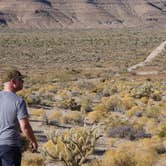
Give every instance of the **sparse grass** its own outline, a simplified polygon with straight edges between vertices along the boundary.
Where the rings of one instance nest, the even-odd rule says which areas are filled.
[[[159,150],[162,140],[165,147],[166,147],[165,139],[166,135],[165,115],[165,104],[166,80],[151,76],[151,78],[146,78],[128,75],[126,73],[126,67],[144,60],[149,53],[163,41],[165,40],[166,30],[157,29],[127,29],[123,30],[110,30],[68,31],[28,32],[8,32],[0,33],[0,61],[2,72],[8,65],[12,65],[16,66],[21,64],[20,68],[29,76],[25,81],[25,89],[18,94],[23,97],[28,102],[29,106],[37,106],[35,105],[58,107],[61,111],[55,111],[48,116],[48,122],[56,122],[64,126],[69,123],[75,126],[82,122],[84,117],[96,123],[100,122],[104,125],[104,129],[111,127],[115,128],[119,126],[130,124],[133,129],[143,129],[148,133],[152,134],[152,137],[145,140],[139,140],[140,142],[129,143],[122,146],[118,139],[115,138],[110,141],[111,149],[103,157],[103,161],[94,161],[94,165],[106,166],[109,164],[112,166],[116,165],[135,166],[150,166],[158,159],[159,155],[156,151],[156,146]],[[43,162],[39,155],[32,157],[26,153],[23,159],[23,166],[32,166],[39,165]],[[42,109],[31,109],[29,115],[33,118],[43,117],[45,111]],[[165,68],[164,63],[165,58],[164,53],[155,61],[155,65],[160,65]],[[70,112],[72,101],[81,106],[80,112],[76,111]],[[118,71],[124,76],[113,76]],[[55,153],[55,149],[50,147],[52,155]],[[102,76],[103,80],[94,79]],[[153,138],[159,136],[158,140]],[[61,108],[68,108],[65,111]],[[92,79],[87,82],[86,79]]]
[[[129,66],[137,63],[144,60],[147,55],[156,47],[163,41],[165,40],[166,32],[164,29],[132,29],[108,30],[90,30],[64,31],[32,32],[0,32],[0,62],[3,66],[12,65],[17,66],[21,64],[21,66],[25,66],[24,69],[32,70],[36,69],[41,70],[50,68],[53,69],[57,67],[65,66],[77,68],[76,67],[79,63],[79,68],[86,66],[96,66],[97,64],[100,66],[107,64],[115,67],[113,68],[118,68],[119,71],[125,70],[125,68]],[[71,76],[72,73],[68,71],[66,75]],[[67,77],[61,74],[59,77]],[[49,71],[47,74],[49,75]]]

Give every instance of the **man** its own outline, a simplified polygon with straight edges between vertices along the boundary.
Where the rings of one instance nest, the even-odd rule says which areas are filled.
[[[0,93],[0,166],[21,166],[21,153],[19,147],[19,140],[20,136],[19,129],[21,129],[24,135],[30,140],[32,148],[33,151],[37,151],[38,145],[36,140],[32,129],[30,124],[29,123],[27,109],[25,102],[23,99],[16,95],[16,92],[22,90],[24,81],[23,79],[24,77],[20,72],[14,69],[12,69],[3,74],[5,75],[4,76],[2,80],[4,84],[4,88]]]

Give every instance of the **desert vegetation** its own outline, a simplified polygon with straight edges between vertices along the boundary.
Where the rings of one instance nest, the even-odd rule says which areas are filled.
[[[26,68],[40,71],[44,68],[51,68],[51,72],[55,67],[68,66],[70,70],[72,66],[76,71],[66,71],[67,74],[61,73],[64,77],[69,77],[73,74],[79,74],[79,70],[75,69],[79,66],[74,66],[79,63],[81,67],[87,66],[100,67],[108,65],[114,67],[114,70],[120,70],[121,72],[125,72],[127,67],[128,67],[144,60],[154,48],[156,48],[161,42],[165,40],[165,29],[148,29],[134,28],[136,29],[107,30],[95,30],[59,31],[39,32],[32,31],[19,33],[21,32],[5,31],[5,30],[0,32],[0,63],[4,65],[9,64],[15,65],[20,64]],[[57,72],[54,76],[59,74]]]
[[[51,103],[50,105],[46,104],[45,99],[40,96],[35,96],[36,98],[40,98],[40,103],[34,101],[33,105],[30,104],[29,106],[39,106],[42,108],[30,109],[30,115],[32,119],[39,119],[46,122],[44,125],[44,135],[47,136],[47,142],[42,143],[40,152],[42,152],[42,157],[35,159],[43,162],[45,159],[47,164],[50,162],[57,163],[61,162],[68,166],[84,165],[93,166],[107,166],[105,165],[116,166],[124,165],[131,166],[151,166],[151,165],[162,161],[161,159],[166,152],[165,141],[166,134],[165,129],[165,117],[166,83],[164,78],[146,78],[134,76],[131,78],[119,76],[111,79],[104,80],[92,81],[88,88],[81,85],[79,81],[69,81],[62,85],[61,81],[54,83],[46,83],[41,85],[35,86],[37,92],[42,91],[44,95],[49,93],[49,97],[47,97],[47,103]],[[97,154],[97,158],[93,157],[97,150],[103,140],[104,152],[102,155]],[[26,98],[27,95],[25,90],[19,93],[21,96]],[[97,130],[93,130],[94,126],[96,126]]]
[[[11,31],[0,32],[0,62],[2,66],[1,74],[11,63],[15,66],[20,65],[19,69],[25,71],[28,77],[25,80],[24,89],[17,94],[25,99],[29,108],[30,120],[34,129],[35,134],[40,144],[39,153],[32,154],[27,144],[28,142],[22,138],[23,144],[23,166],[52,165],[81,166],[153,166],[164,165],[166,152],[166,122],[165,124],[166,92],[165,65],[165,50],[149,65],[158,66],[163,73],[158,75],[137,76],[133,73],[128,73],[127,67],[143,61],[149,53],[163,41],[165,40],[165,30],[144,29],[124,29],[122,30],[103,31],[95,30],[84,31],[79,30],[75,31],[26,32],[9,32]]]

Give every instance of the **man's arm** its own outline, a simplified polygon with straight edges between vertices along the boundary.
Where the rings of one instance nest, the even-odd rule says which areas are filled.
[[[37,151],[38,145],[35,137],[31,126],[28,119],[26,118],[21,119],[19,121],[20,127],[24,135],[30,140],[32,147],[32,151]]]

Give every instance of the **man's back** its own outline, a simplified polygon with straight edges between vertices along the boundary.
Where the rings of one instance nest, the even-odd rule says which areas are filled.
[[[16,95],[16,94],[9,91],[1,91],[0,94],[0,145],[4,145],[19,146],[19,125],[18,120],[20,119],[28,116],[25,102],[23,102],[25,101]]]
[[[3,91],[0,91],[0,166],[21,166],[21,152],[19,146],[19,127],[23,133],[30,141],[32,148],[33,152],[37,151],[38,145],[34,134],[31,126],[29,122],[28,117],[27,108],[24,100],[16,95],[17,92],[23,89],[23,85],[25,76],[22,75],[19,71],[15,69],[11,69],[2,74],[4,75],[3,76],[1,80],[3,84]]]

